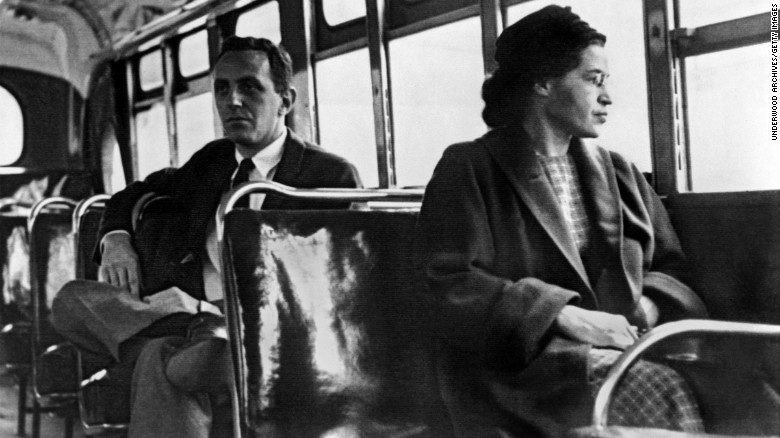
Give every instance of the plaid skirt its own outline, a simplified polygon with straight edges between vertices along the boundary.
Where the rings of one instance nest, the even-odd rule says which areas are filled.
[[[612,425],[655,428],[691,432],[704,432],[704,427],[696,400],[686,381],[675,371],[669,367],[658,363],[640,360],[633,365],[617,388],[610,407],[608,423]],[[590,358],[592,374],[590,383],[592,392],[595,397],[608,372],[622,352],[614,350],[591,348]]]

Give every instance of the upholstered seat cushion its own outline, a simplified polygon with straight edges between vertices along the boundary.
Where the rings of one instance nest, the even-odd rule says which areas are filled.
[[[228,215],[226,230],[238,287],[245,370],[242,388],[250,428],[256,431],[280,431],[291,436],[317,436],[351,430],[361,436],[437,436],[437,427],[449,424],[432,381],[431,362],[432,333],[428,324],[432,310],[425,300],[422,281],[413,268],[412,238],[417,215],[413,212],[365,211],[260,211],[238,210]]]

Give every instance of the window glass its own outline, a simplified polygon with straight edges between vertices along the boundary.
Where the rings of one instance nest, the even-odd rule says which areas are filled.
[[[610,77],[607,82],[607,87],[612,103],[609,109],[609,118],[598,138],[584,140],[620,153],[635,164],[643,172],[652,172],[652,166],[648,106],[644,35],[642,30],[644,27],[642,2],[628,2],[624,0],[569,0],[565,4],[590,25],[607,37],[606,51],[609,63]],[[513,23],[530,13],[534,12],[548,5],[559,3],[554,1],[540,0],[520,4],[509,9],[508,22]]]
[[[690,28],[762,13],[766,13],[770,11],[770,2],[763,0],[676,0],[679,2],[680,20],[681,26]]]
[[[322,2],[325,19],[328,24],[332,26],[335,26],[342,23],[365,16],[366,14],[365,0],[323,0]]]
[[[212,93],[205,93],[196,96],[180,100],[176,102],[177,124],[178,165],[180,166],[187,162],[191,156],[208,142],[216,138],[214,130],[214,114]]]
[[[768,43],[686,58],[686,89],[687,93],[692,189],[706,192],[721,191],[780,189],[780,173],[777,168],[780,161],[780,149],[771,139],[771,95],[769,86],[758,85],[771,83],[767,59]]]
[[[109,193],[115,193],[122,190],[126,187],[125,175],[121,159],[120,148],[115,144],[112,148],[112,162],[110,184]]]
[[[347,159],[357,167],[365,187],[378,187],[378,170],[375,140],[369,57],[367,49],[361,49],[341,56],[324,60],[316,64],[317,99],[320,142],[323,147]]]
[[[14,96],[0,85],[0,165],[9,165],[15,163],[21,156],[23,148],[23,115],[19,104]]]
[[[156,103],[149,109],[136,114],[136,122],[138,149],[138,157],[139,179],[143,179],[151,173],[158,170],[166,167],[170,167],[170,148],[167,135],[167,126],[165,108],[162,103]]]
[[[156,50],[141,57],[139,67],[140,83],[142,91],[148,91],[160,87],[164,84],[163,64],[162,51],[160,50]]]
[[[188,77],[207,71],[209,68],[208,43],[206,30],[202,30],[183,39],[180,43],[178,57],[179,55],[179,63],[180,71],[183,76]]]
[[[400,187],[427,184],[435,165],[446,147],[453,143],[473,139],[485,133],[486,128],[481,118],[483,103],[480,96],[481,85],[484,78],[481,51],[480,20],[474,17],[391,41],[389,47],[391,58],[391,76],[395,141],[397,182]]]
[[[243,37],[249,37],[266,38],[277,44],[281,42],[281,37],[279,13],[279,8],[277,2],[273,1],[244,12],[238,19],[235,35]]]

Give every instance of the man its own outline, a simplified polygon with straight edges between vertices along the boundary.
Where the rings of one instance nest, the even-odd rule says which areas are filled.
[[[208,437],[211,426],[211,403],[216,395],[225,393],[228,382],[226,335],[220,309],[222,294],[220,267],[214,228],[216,210],[221,196],[233,186],[247,180],[270,180],[300,188],[327,187],[354,188],[360,185],[355,168],[346,161],[298,138],[283,122],[295,101],[296,93],[290,84],[292,73],[291,60],[284,50],[266,39],[232,37],[226,40],[212,72],[216,105],[227,137],[207,144],[179,169],[164,169],[114,195],[108,203],[99,232],[102,250],[96,257],[100,263],[99,277],[104,283],[78,281],[67,284],[53,302],[53,319],[56,329],[86,351],[111,355],[119,361],[113,371],[131,370],[133,376],[129,437]],[[131,212],[138,199],[151,192],[168,196],[183,210],[151,246],[133,247]],[[286,209],[341,207],[253,194],[251,208]],[[140,263],[138,253],[150,258]],[[145,266],[142,278],[139,264]]]

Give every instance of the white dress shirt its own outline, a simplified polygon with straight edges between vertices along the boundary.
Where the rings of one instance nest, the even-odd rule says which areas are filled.
[[[206,299],[211,302],[223,299],[223,292],[221,272],[221,266],[216,229],[216,214],[209,224],[205,249],[206,254],[203,258],[203,268]],[[287,133],[285,129],[282,135],[265,148],[260,151],[251,158],[255,167],[249,174],[249,181],[255,181],[272,180],[282,156],[284,143],[287,137]],[[256,210],[261,208],[265,198],[265,194],[250,194],[249,208]],[[236,161],[239,163],[245,158],[235,149]],[[237,169],[230,178],[235,177]]]
[[[221,273],[221,267],[216,230],[216,213],[208,226],[206,245],[204,246],[203,269],[205,292],[207,301],[211,302],[223,299],[223,291]],[[248,181],[255,181],[272,180],[282,156],[285,142],[287,137],[287,130],[285,129],[280,137],[279,137],[266,147],[251,157],[255,167],[249,174]],[[250,197],[249,208],[257,210],[261,208],[265,198],[265,194],[254,194]],[[124,230],[116,230],[106,234],[101,242],[101,253],[104,239],[111,234],[120,233],[129,234]],[[235,156],[237,163],[241,162],[244,158],[236,147]],[[235,176],[238,166],[231,176],[231,181]]]

